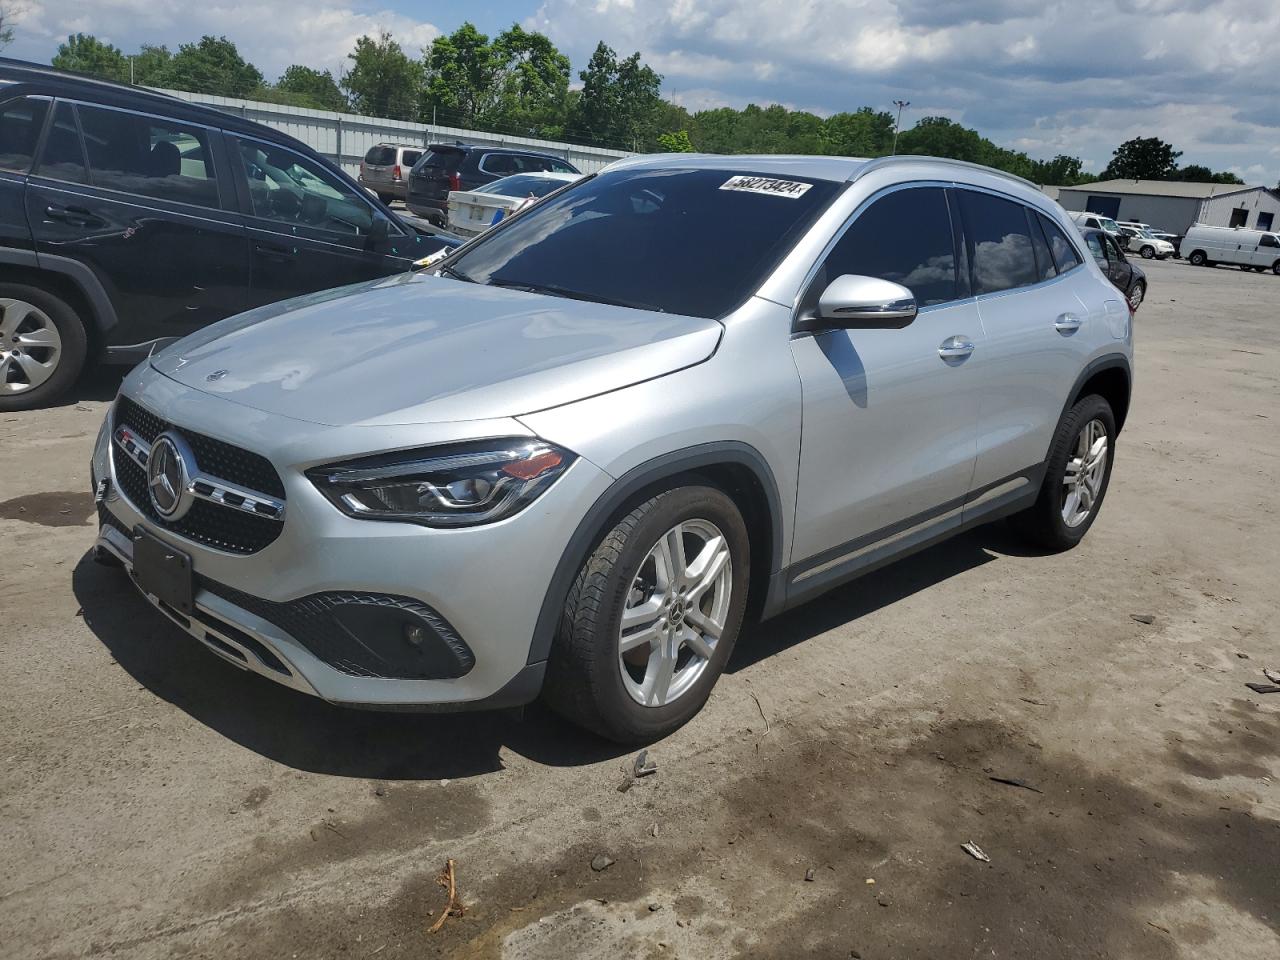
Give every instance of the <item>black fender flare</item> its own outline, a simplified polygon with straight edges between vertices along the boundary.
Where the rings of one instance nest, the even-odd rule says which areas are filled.
[[[0,263],[24,268],[29,270],[57,275],[71,283],[89,304],[92,314],[88,319],[99,333],[105,333],[117,325],[118,317],[109,297],[98,278],[88,266],[75,259],[27,250],[8,249],[0,251]]]
[[[574,579],[606,529],[605,524],[637,493],[666,479],[709,467],[729,464],[744,467],[752,472],[765,494],[772,533],[768,611],[782,602],[772,594],[782,579],[777,575],[782,568],[783,513],[774,474],[764,456],[749,444],[736,441],[720,441],[702,444],[661,455],[633,468],[614,481],[580,520],[556,566],[537,619],[527,662],[533,664],[547,660],[564,603]]]
[[[1133,379],[1130,361],[1124,354],[1114,353],[1100,356],[1089,363],[1078,376],[1069,393],[1061,411],[1059,421],[1064,417],[1078,399],[1081,391],[1086,383],[1096,374],[1107,369],[1122,369],[1125,374],[1129,393],[1126,399],[1126,410],[1131,403]]]

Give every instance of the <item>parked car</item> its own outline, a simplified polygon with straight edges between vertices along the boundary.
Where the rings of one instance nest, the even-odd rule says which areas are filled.
[[[1189,263],[1196,266],[1212,266],[1220,263],[1238,266],[1242,269],[1262,272],[1268,269],[1280,276],[1280,237],[1277,233],[1240,228],[1209,226],[1196,223],[1191,226],[1184,237],[1182,246]]]
[[[1124,296],[1132,312],[1136,312],[1144,300],[1148,287],[1146,275],[1137,265],[1130,262],[1113,236],[1103,230],[1088,228],[1081,231],[1089,250],[1100,269]]]
[[[329,162],[295,139],[253,122],[156,93],[10,60],[0,60],[0,264],[0,329],[5,341],[0,357],[0,411],[36,407],[54,401],[90,362],[136,363],[161,346],[224,317],[283,298],[403,271],[447,242],[410,228]]]
[[[745,617],[768,617],[959,531],[1009,515],[1021,533],[1050,551],[1076,546],[1099,515],[1129,402],[1132,315],[1058,207],[1029,182],[970,164],[910,156],[871,159],[674,155],[628,158],[503,222],[426,270],[261,308],[196,334],[154,356],[125,380],[94,448],[91,479],[101,508],[100,553],[129,567],[134,583],[164,615],[233,664],[335,703],[397,708],[510,706],[538,696],[578,723],[623,742],[667,735],[698,712],[729,658]]]
[[[1119,236],[1120,232],[1119,226],[1115,220],[1097,214],[1086,212],[1068,212],[1074,223],[1082,230],[1087,228],[1104,230],[1114,236]]]
[[[459,144],[432,144],[410,173],[406,204],[412,212],[442,226],[446,225],[449,193],[453,191],[471,191],[504,177],[520,173],[547,172],[580,174],[579,170],[569,162],[553,155],[510,148],[500,148],[458,143]]]
[[[580,179],[580,174],[545,172],[513,175],[494,181],[481,190],[450,192],[448,199],[448,219],[450,231],[462,237],[476,236],[506,217],[567,184]]]
[[[1171,244],[1174,249],[1173,256],[1179,256],[1179,245],[1183,235],[1166,231],[1147,223],[1135,221],[1117,221],[1117,225],[1121,228],[1129,228],[1145,230],[1157,239],[1163,240]]]
[[[422,154],[423,148],[403,145],[382,143],[371,147],[361,162],[357,181],[367,189],[373,191],[382,202],[389,203],[394,199],[404,200],[407,195],[407,175]]]
[[[1156,238],[1151,232],[1144,227],[1119,224],[1119,241],[1124,243],[1129,251],[1138,253],[1145,259],[1165,259],[1174,254],[1174,246],[1167,241]]]

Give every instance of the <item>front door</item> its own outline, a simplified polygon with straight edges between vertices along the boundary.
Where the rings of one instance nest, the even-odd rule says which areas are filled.
[[[192,123],[99,106],[58,101],[40,158],[29,180],[26,196],[27,214],[40,256],[68,257],[90,267],[111,300],[120,323],[107,333],[107,346],[127,358],[246,308],[249,273],[247,237],[234,208],[234,197],[215,131]]]
[[[880,544],[900,537],[939,533],[960,523],[959,505],[969,487],[975,459],[983,341],[980,321],[956,255],[956,238],[946,191],[935,185],[888,191],[862,209],[831,250],[803,298],[815,299],[836,276],[851,274],[886,278],[911,289],[921,310],[914,321],[903,329],[833,330],[794,338],[791,346],[803,388],[803,425],[793,557],[797,588],[805,577],[820,578],[830,565],[857,564]]]
[[[251,300],[257,305],[405,271],[420,254],[417,236],[408,234],[346,182],[312,159],[282,146],[245,137],[228,137],[228,147],[235,160],[248,203],[248,228],[252,252]]]

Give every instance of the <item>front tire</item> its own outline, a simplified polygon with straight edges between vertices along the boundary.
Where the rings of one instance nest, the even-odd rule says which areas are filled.
[[[1107,490],[1112,467],[1116,429],[1114,414],[1108,402],[1099,395],[1089,395],[1079,400],[1062,418],[1053,440],[1041,489],[1035,504],[1011,518],[1012,525],[1026,540],[1053,552],[1070,549],[1081,541],[1097,517]]]
[[[84,367],[88,347],[86,328],[71,306],[60,298],[38,287],[14,283],[0,283],[0,411],[14,411],[43,407],[54,401],[70,387]]]
[[[700,711],[731,653],[744,616],[749,581],[750,545],[744,520],[732,500],[717,488],[695,484],[670,489],[643,501],[615,523],[583,565],[567,596],[552,648],[543,695],[550,707],[575,723],[621,743],[651,742],[675,731]]]
[[[1145,259],[1152,259],[1155,255],[1155,251],[1153,247],[1149,245],[1144,245],[1140,251],[1140,255]]]

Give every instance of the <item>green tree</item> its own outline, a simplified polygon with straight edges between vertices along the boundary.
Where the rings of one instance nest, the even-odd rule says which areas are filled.
[[[865,157],[877,157],[889,153],[893,143],[894,115],[885,111],[876,111],[869,107],[863,107],[856,111],[837,113],[826,119],[822,129],[823,153],[842,156]]]
[[[55,68],[93,75],[120,82],[129,82],[129,63],[121,50],[88,34],[78,33],[68,37],[65,43],[60,44],[50,63]]]
[[[620,62],[613,50],[601,41],[597,46],[587,67],[579,75],[584,84],[570,123],[578,132],[595,140],[625,146],[637,145],[651,135],[654,120],[661,110],[663,102],[659,97],[662,77],[641,61],[638,51]]]
[[[1074,185],[1080,183],[1084,177],[1081,158],[1059,155],[1048,161],[1033,161],[1031,180],[1042,185]]]
[[[376,39],[365,35],[357,40],[355,49],[347,58],[353,63],[342,79],[342,85],[358,113],[401,120],[415,120],[422,82],[422,65],[407,56],[389,32],[383,31]]]
[[[664,152],[681,153],[696,152],[687,130],[681,130],[658,135],[657,142]]]
[[[422,108],[424,119],[442,111],[449,125],[468,126],[492,105],[500,66],[497,54],[487,35],[480,33],[472,23],[466,22],[452,34],[435,38],[426,57],[424,90]]]
[[[10,44],[14,37],[13,21],[16,12],[6,0],[0,3],[0,50]]]
[[[206,35],[194,44],[182,44],[170,61],[165,72],[166,82],[176,89],[219,96],[245,98],[263,84],[263,76],[259,70],[240,56],[234,43],[224,37],[217,38]]]
[[[283,93],[294,98],[294,102],[298,105],[315,109],[341,112],[349,109],[350,105],[338,86],[329,70],[320,71],[306,66],[295,64],[287,68],[275,86],[276,91]]]
[[[143,45],[137,54],[131,57],[132,79],[134,83],[145,86],[162,87],[170,85],[169,71],[173,56],[164,45]]]
[[[1120,145],[1114,152],[1112,159],[1102,174],[1102,179],[1142,179],[1163,180],[1173,178],[1177,171],[1177,160],[1183,153],[1157,137],[1132,139]]]

